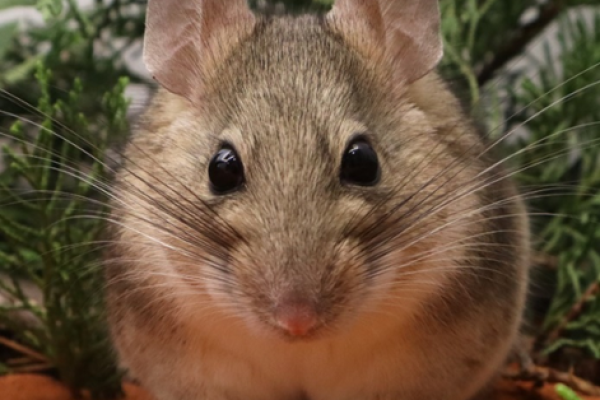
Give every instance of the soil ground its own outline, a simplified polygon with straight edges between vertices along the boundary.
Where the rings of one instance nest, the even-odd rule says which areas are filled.
[[[43,375],[29,374],[11,375],[0,377],[0,400],[74,400],[66,387],[51,378]],[[554,386],[549,384],[539,389],[533,388],[531,384],[503,381],[498,384],[498,390],[487,400],[563,400],[554,392]],[[126,400],[154,400],[145,391],[138,387],[130,384],[125,384]],[[581,396],[582,400],[600,400],[600,397],[587,397]],[[89,400],[84,398],[79,400]]]
[[[65,386],[48,376],[35,374],[16,374],[0,377],[0,400],[75,400],[69,391]],[[126,396],[123,400],[154,400],[144,390],[134,385],[129,384],[125,384],[124,389]],[[81,399],[76,400],[90,400],[87,396]]]

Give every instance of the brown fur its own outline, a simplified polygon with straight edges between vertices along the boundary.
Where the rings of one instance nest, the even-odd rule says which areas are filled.
[[[162,89],[126,150],[126,161],[115,185],[114,217],[118,222],[106,272],[109,283],[107,290],[113,336],[125,365],[162,400],[288,399],[367,400],[465,400],[481,389],[500,367],[517,333],[526,283],[528,256],[528,229],[523,206],[517,192],[493,158],[445,84],[433,72],[411,84],[398,83],[390,63],[371,60],[334,24],[317,16],[259,18],[253,30],[202,85],[202,95],[190,101]],[[288,341],[273,329],[272,303],[290,289],[317,305],[320,327],[310,341],[298,343]],[[339,184],[339,164],[348,142],[355,133],[365,133],[378,153],[382,170],[382,181],[374,187],[360,188]],[[208,189],[207,163],[223,141],[233,144],[244,164],[247,182],[242,191],[217,197]],[[258,358],[245,357],[269,343]],[[262,358],[268,370],[255,362]]]

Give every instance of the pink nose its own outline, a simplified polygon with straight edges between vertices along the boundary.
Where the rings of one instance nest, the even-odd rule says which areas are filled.
[[[305,336],[317,325],[318,317],[315,308],[307,302],[297,301],[283,301],[277,308],[275,312],[275,319],[278,326],[291,336],[300,337]]]

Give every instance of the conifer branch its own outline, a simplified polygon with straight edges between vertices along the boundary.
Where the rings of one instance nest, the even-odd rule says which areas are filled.
[[[531,22],[521,27],[513,36],[505,46],[499,49],[491,60],[482,66],[477,76],[478,82],[480,86],[484,85],[494,77],[497,71],[503,67],[514,58],[522,53],[527,45],[551,23],[555,20],[558,15],[564,10],[564,4],[562,0],[557,0],[548,2],[540,7],[539,14],[537,18]]]
[[[580,316],[586,303],[591,299],[600,294],[600,282],[596,281],[589,285],[589,286],[578,301],[573,305],[569,311],[563,318],[561,322],[549,333],[544,341],[548,345],[549,345],[560,338],[568,324],[576,319]]]

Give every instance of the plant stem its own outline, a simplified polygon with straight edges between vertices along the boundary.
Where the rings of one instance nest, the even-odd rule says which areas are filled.
[[[525,369],[523,368],[518,371],[504,373],[504,377],[514,380],[539,382],[560,383],[564,384],[577,391],[583,394],[593,396],[600,396],[600,388],[592,383],[576,376],[573,374],[560,371],[553,369],[532,364],[529,368]]]
[[[590,284],[578,301],[574,304],[567,314],[563,318],[559,324],[548,334],[543,342],[546,346],[557,340],[562,334],[566,326],[580,315],[586,302],[600,293],[600,281],[597,281]]]
[[[11,340],[0,336],[0,344],[1,344],[18,352],[26,355],[36,360],[49,364],[50,362],[48,358],[41,354],[37,352]]]

